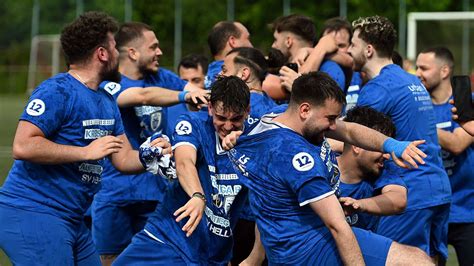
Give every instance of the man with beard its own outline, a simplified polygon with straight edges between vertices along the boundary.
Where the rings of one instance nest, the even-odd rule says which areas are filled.
[[[472,170],[474,166],[474,138],[468,133],[457,123],[451,118],[451,108],[453,107],[449,102],[453,97],[453,89],[451,83],[451,78],[454,67],[454,60],[451,51],[444,47],[434,47],[423,50],[418,56],[416,62],[417,69],[416,73],[430,94],[436,115],[436,119],[439,143],[442,148],[442,155],[444,166],[449,177],[453,194],[449,217],[448,239],[448,243],[454,246],[458,259],[459,265],[474,265],[474,253],[471,251],[474,246],[474,212],[472,212],[472,206],[474,206],[474,175]]]
[[[340,171],[340,201],[346,214],[346,219],[350,225],[364,229],[375,231],[378,221],[378,216],[398,214],[403,211],[406,206],[407,194],[406,186],[397,171],[381,178],[380,177],[383,167],[390,155],[379,152],[366,150],[356,146],[345,143],[342,154],[337,159]],[[345,117],[343,121],[357,123],[363,125],[378,131],[388,136],[393,137],[395,132],[395,127],[391,119],[379,112],[369,107],[358,106],[350,110]]]
[[[61,34],[61,43],[69,69],[68,73],[61,73],[45,81],[35,89],[19,122],[13,145],[14,164],[4,185],[0,190],[0,247],[7,254],[14,265],[100,265],[100,260],[90,234],[83,221],[83,214],[90,204],[94,193],[99,189],[104,158],[109,157],[113,165],[123,172],[139,172],[144,170],[138,158],[138,153],[132,150],[124,131],[119,111],[114,100],[98,86],[103,79],[117,79],[118,52],[115,48],[114,33],[118,28],[115,20],[106,14],[97,12],[89,12],[82,15],[64,28]]]
[[[158,60],[162,53],[159,47],[159,43],[151,27],[145,24],[137,22],[128,22],[121,26],[115,36],[116,46],[120,53],[119,69],[122,76],[120,84],[111,82],[105,84],[103,88],[116,99],[122,116],[125,132],[131,143],[133,148],[138,149],[139,145],[155,133],[166,133],[168,111],[165,106],[182,103],[196,103],[197,99],[207,104],[207,92],[198,88],[193,85],[182,80],[173,72],[159,67]],[[106,161],[104,169],[102,187],[95,197],[92,207],[93,226],[92,231],[93,238],[104,265],[110,265],[118,254],[129,244],[133,235],[143,229],[147,219],[163,196],[169,182],[148,172],[132,175],[125,175],[116,170],[110,162]]]
[[[389,116],[396,126],[396,136],[397,140],[412,141],[419,138],[427,141],[419,148],[428,156],[424,164],[415,170],[402,170],[401,175],[408,188],[408,200],[405,212],[399,215],[381,217],[377,230],[377,233],[403,243],[419,247],[431,256],[441,255],[447,258],[447,236],[449,208],[451,200],[451,190],[447,174],[443,168],[436,131],[436,120],[430,95],[417,77],[406,72],[392,61],[392,54],[396,39],[396,32],[392,23],[384,17],[375,16],[359,19],[353,22],[354,33],[349,51],[354,60],[355,71],[365,72],[369,80],[361,90],[358,99],[357,105],[371,107]]]
[[[324,136],[340,139],[351,131],[350,143],[356,144],[367,149],[389,152],[389,146],[398,151],[391,153],[398,162],[401,156],[411,155],[422,163],[417,147],[422,141],[400,143],[376,131],[363,126],[338,120],[345,98],[337,84],[326,74],[319,72],[312,72],[304,75],[295,80],[288,108],[284,113],[265,115],[260,121],[246,136],[241,136],[238,145],[229,152],[232,161],[241,174],[239,179],[250,189],[250,203],[255,215],[262,242],[270,264],[301,265],[363,265],[365,261],[369,265],[401,264],[430,265],[430,258],[417,248],[401,245],[389,239],[358,228],[351,229],[345,219],[343,211],[337,199],[339,180],[339,170],[335,162],[334,154]],[[357,136],[363,136],[364,146]]]

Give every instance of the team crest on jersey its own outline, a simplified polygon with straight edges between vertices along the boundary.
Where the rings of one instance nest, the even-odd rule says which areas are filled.
[[[118,83],[114,82],[109,82],[104,86],[104,90],[106,90],[109,94],[113,95],[119,91],[120,91],[121,87],[122,86]]]
[[[314,158],[308,153],[304,152],[300,152],[293,157],[292,162],[294,168],[299,171],[308,171],[312,169],[314,165]]]
[[[188,135],[192,133],[192,125],[187,121],[182,121],[178,123],[175,128],[175,132],[179,135]]]
[[[162,116],[161,112],[155,112],[150,115],[150,126],[151,130],[155,132],[156,131],[158,130],[161,124],[161,120]]]
[[[42,100],[38,99],[33,99],[35,100],[30,101],[26,109],[27,114],[31,115],[32,116],[38,116],[42,115],[45,111],[46,107],[44,102]]]

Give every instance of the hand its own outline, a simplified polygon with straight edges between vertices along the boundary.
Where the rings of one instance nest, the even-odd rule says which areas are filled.
[[[285,87],[290,93],[294,80],[297,78],[301,75],[293,70],[285,66],[283,66],[280,70],[279,72],[280,76],[280,80],[283,87]]]
[[[171,146],[168,137],[159,133],[155,133],[154,135],[148,138],[145,142],[140,145],[139,150],[139,157],[140,161],[145,169],[153,174],[158,174],[164,177],[169,178],[166,174],[168,168],[172,167],[171,154]]]
[[[340,201],[342,208],[343,206],[344,213],[347,217],[347,215],[351,215],[358,212],[363,212],[364,210],[362,203],[362,202],[356,199],[354,199],[350,197],[343,197],[339,198],[339,203]]]
[[[209,97],[210,97],[210,91],[208,90],[203,90],[202,89],[198,90],[190,91],[190,92],[186,94],[185,99],[187,103],[191,103],[195,105],[199,109],[203,107],[203,106],[207,106]]]
[[[150,146],[153,147],[161,148],[162,150],[161,154],[164,155],[165,155],[167,154],[172,155],[172,149],[169,139],[166,135],[156,134],[156,133],[150,137]]]
[[[222,141],[222,146],[224,149],[225,150],[229,150],[233,148],[236,144],[239,137],[243,132],[239,130],[240,131],[234,131],[230,132],[227,136],[226,135]]]
[[[424,152],[420,150],[417,146],[421,144],[425,143],[425,140],[418,140],[416,141],[410,142],[408,146],[404,149],[402,155],[401,154],[401,159],[397,156],[395,151],[392,151],[391,154],[393,161],[399,166],[403,168],[410,168],[410,164],[413,168],[418,168],[417,162],[421,164],[425,163],[423,159],[421,158],[426,158],[427,156]],[[409,165],[405,164],[404,161],[408,163]]]
[[[182,228],[183,231],[186,232],[186,236],[188,237],[192,234],[199,224],[202,218],[205,206],[205,203],[203,199],[195,197],[191,197],[191,199],[183,206],[174,212],[173,216],[178,216],[175,221],[178,222],[189,216],[189,218],[187,222]]]
[[[84,147],[85,151],[85,160],[99,160],[114,153],[117,153],[123,146],[123,141],[118,138],[114,136],[105,136],[92,141],[88,146]]]
[[[300,67],[301,67],[306,60],[310,53],[312,52],[313,48],[309,47],[304,47],[306,48],[300,48],[297,52],[295,56],[293,58],[293,62],[299,65],[297,66]]]
[[[337,32],[335,31],[321,37],[316,46],[315,45],[315,49],[321,49],[321,51],[323,51],[327,54],[329,54],[337,51],[338,48],[337,45],[335,37]]]

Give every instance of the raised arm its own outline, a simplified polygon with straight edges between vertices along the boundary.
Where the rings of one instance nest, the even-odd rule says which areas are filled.
[[[346,220],[340,204],[339,203],[335,195],[332,195],[317,201],[310,203],[310,205],[313,210],[323,221],[333,237],[344,265],[365,265],[360,248],[354,234]]]
[[[185,231],[188,237],[191,235],[198,225],[201,220],[204,211],[206,199],[194,196],[196,192],[204,194],[204,192],[200,182],[196,166],[197,152],[195,148],[189,145],[183,145],[176,147],[175,152],[175,157],[177,174],[180,184],[186,193],[191,197],[185,205],[175,211],[174,215],[177,216],[176,223],[189,216],[188,222],[183,226],[182,230]]]
[[[336,130],[327,132],[325,136],[357,146],[367,150],[384,152],[385,153],[390,153],[395,163],[401,167],[408,168],[409,166],[404,163],[404,161],[408,163],[413,167],[418,167],[417,163],[425,164],[422,158],[426,158],[426,154],[416,147],[426,141],[422,140],[419,140],[411,142],[403,141],[398,141],[392,138],[386,136],[377,131],[356,123],[347,122],[340,120],[336,120]]]
[[[87,146],[83,147],[58,144],[53,142],[46,138],[42,130],[32,123],[25,121],[20,121],[18,125],[13,144],[13,158],[19,160],[24,160],[41,164],[61,164],[91,160],[98,160],[117,152],[123,147],[123,140],[113,136],[107,136],[99,138],[93,141]]]

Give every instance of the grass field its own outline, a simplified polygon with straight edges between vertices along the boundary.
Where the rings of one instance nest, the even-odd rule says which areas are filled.
[[[11,146],[19,117],[25,105],[27,98],[24,96],[4,96],[0,95],[0,184],[3,184],[5,178],[13,162],[11,154]],[[452,266],[457,265],[455,253],[450,245],[449,253],[448,266]],[[0,248],[0,266],[4,266],[11,265],[8,259]]]

